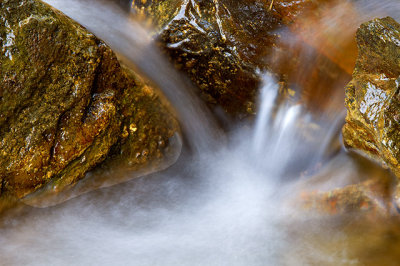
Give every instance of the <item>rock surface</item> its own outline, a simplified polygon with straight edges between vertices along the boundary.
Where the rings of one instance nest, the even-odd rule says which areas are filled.
[[[0,196],[8,195],[21,198],[53,181],[61,189],[84,177],[85,173],[106,160],[121,160],[124,164],[133,168],[145,166],[150,160],[161,158],[171,136],[178,131],[177,122],[162,103],[153,89],[147,86],[133,73],[121,66],[114,53],[100,40],[67,17],[38,0],[1,0],[0,5],[0,73],[1,79],[0,90]]]
[[[153,0],[134,0],[133,7],[137,12],[143,13],[152,18],[157,26],[158,38],[160,45],[175,63],[178,68],[188,75],[201,91],[203,97],[208,103],[222,106],[225,111],[232,114],[255,113],[255,100],[260,82],[259,70],[263,71],[269,69],[267,59],[280,37],[277,31],[284,26],[289,24],[305,9],[315,6],[315,2],[304,0],[283,0],[267,1],[245,0],[241,1],[233,0],[169,0],[165,1]]]
[[[376,19],[362,25],[357,32],[357,41],[359,52],[352,80],[346,88],[346,106],[348,110],[345,126],[343,128],[343,137],[344,143],[347,148],[359,151],[389,167],[396,175],[400,178],[400,169],[399,165],[400,155],[400,53],[400,25],[391,17]]]

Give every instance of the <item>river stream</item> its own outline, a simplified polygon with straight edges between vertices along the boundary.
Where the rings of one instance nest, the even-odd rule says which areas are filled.
[[[270,73],[263,73],[263,85],[260,91],[258,112],[255,120],[232,125],[229,133],[222,133],[210,112],[194,94],[190,93],[190,85],[177,74],[159,52],[154,48],[148,31],[128,13],[100,1],[68,0],[44,0],[86,27],[120,54],[126,64],[136,69],[159,87],[175,108],[180,120],[189,150],[185,148],[178,161],[166,170],[120,184],[83,194],[58,205],[44,208],[22,206],[1,218],[0,239],[0,265],[228,265],[397,265],[400,260],[400,224],[395,210],[382,205],[383,216],[354,213],[334,215],[307,210],[298,203],[302,193],[314,190],[327,191],[373,178],[393,182],[393,177],[387,170],[354,154],[349,154],[342,148],[340,130],[344,122],[344,86],[349,80],[341,80],[327,89],[331,101],[312,99],[313,103],[320,101],[327,105],[316,113],[309,102],[300,103],[284,102],[277,107],[276,103],[278,83]],[[375,17],[390,15],[400,22],[400,3],[395,0],[353,0],[359,15],[347,21],[354,31],[363,22]],[[339,20],[343,15],[339,6],[325,25],[340,25]],[[319,131],[307,139],[308,128],[300,125],[317,125]],[[380,199],[371,194],[372,200],[379,203]],[[288,42],[296,42],[288,36]]]

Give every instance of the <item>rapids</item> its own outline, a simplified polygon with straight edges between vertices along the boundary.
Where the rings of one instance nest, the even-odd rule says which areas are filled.
[[[395,265],[399,261],[400,231],[398,224],[390,219],[377,222],[357,215],[327,216],[305,211],[296,204],[303,188],[327,190],[355,183],[372,176],[392,179],[390,173],[376,165],[343,150],[340,143],[340,129],[344,122],[344,86],[348,80],[342,80],[329,87],[330,102],[320,99],[326,105],[317,115],[306,103],[298,104],[287,102],[276,105],[278,84],[268,72],[263,74],[264,84],[260,91],[259,110],[255,122],[233,125],[231,131],[224,136],[209,112],[191,91],[190,86],[169,64],[153,46],[148,31],[132,15],[104,2],[91,0],[44,0],[85,26],[117,52],[127,65],[136,69],[159,87],[175,108],[190,149],[185,149],[175,165],[164,171],[117,185],[90,192],[53,207],[39,208],[24,206],[0,219],[0,265],[378,265]],[[400,3],[396,0],[354,0],[359,16],[349,18],[348,24],[353,33],[360,23],[374,17],[389,15],[400,21]],[[343,17],[342,3],[318,26],[335,27]],[[319,129],[311,139],[306,137],[308,129],[299,129],[302,124],[318,125]],[[296,39],[288,35],[286,40],[294,45]],[[314,60],[305,55],[306,62]]]

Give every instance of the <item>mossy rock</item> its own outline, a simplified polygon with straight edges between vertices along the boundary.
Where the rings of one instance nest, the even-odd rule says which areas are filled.
[[[161,160],[170,138],[178,131],[177,121],[152,88],[143,83],[137,75],[121,66],[115,55],[108,46],[85,29],[64,15],[38,0],[1,0],[0,5],[0,74],[2,78],[0,86],[0,196],[8,196],[22,198],[51,182],[61,190],[83,178],[87,172],[105,162],[118,161],[122,164],[133,169],[144,167],[152,160]]]

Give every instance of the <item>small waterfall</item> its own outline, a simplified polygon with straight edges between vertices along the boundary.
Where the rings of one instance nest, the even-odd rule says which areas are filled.
[[[357,176],[381,175],[383,170],[368,163],[359,164],[353,157],[332,148],[332,141],[338,141],[344,114],[344,106],[316,114],[309,110],[305,104],[284,102],[276,106],[278,85],[271,74],[265,74],[259,102],[259,110],[253,128],[241,125],[221,144],[222,135],[204,105],[191,91],[189,85],[178,75],[153,46],[146,30],[124,13],[103,1],[85,0],[45,0],[95,33],[123,57],[128,65],[136,69],[160,88],[176,109],[190,145],[195,152],[189,156],[182,156],[176,164],[166,171],[125,183],[91,192],[56,206],[40,209],[26,207],[21,214],[0,219],[0,265],[182,265],[227,265],[231,266],[286,265],[364,265],[358,259],[359,251],[351,249],[357,245],[362,248],[372,242],[383,242],[390,238],[392,231],[388,230],[378,238],[374,234],[376,226],[364,231],[354,240],[353,232],[360,231],[357,225],[349,232],[339,229],[336,219],[315,219],[292,203],[299,201],[301,178],[317,165],[326,178],[314,187],[330,189],[349,184]],[[397,0],[357,0],[356,4],[367,8],[366,15],[391,14],[398,17],[400,5]],[[343,87],[332,86],[333,97],[343,98]]]
[[[43,0],[47,3],[60,10],[73,19],[88,29],[112,48],[121,58],[126,65],[136,70],[144,77],[161,89],[163,93],[175,109],[180,120],[184,121],[181,126],[192,150],[196,153],[200,153],[204,150],[216,148],[223,139],[223,135],[214,121],[213,117],[205,106],[195,94],[191,85],[174,70],[174,68],[156,48],[152,42],[151,37],[146,29],[117,6],[112,2],[97,0]]]
[[[271,174],[273,172],[277,179],[285,168],[285,164],[288,160],[295,152],[296,145],[293,145],[294,141],[298,134],[298,129],[296,125],[301,115],[301,105],[290,105],[287,103],[277,106],[277,101],[279,90],[277,82],[273,78],[271,74],[263,74],[263,85],[261,89],[259,109],[253,132],[253,150],[255,158],[265,158],[265,161],[257,159],[262,164],[270,166],[268,170]],[[278,168],[271,164],[271,159],[281,166]]]
[[[260,106],[256,120],[253,139],[253,148],[258,154],[262,151],[269,136],[269,128],[270,121],[275,104],[278,94],[278,86],[273,78],[270,74],[266,74],[264,77],[263,85],[261,89],[260,101],[259,106]]]

